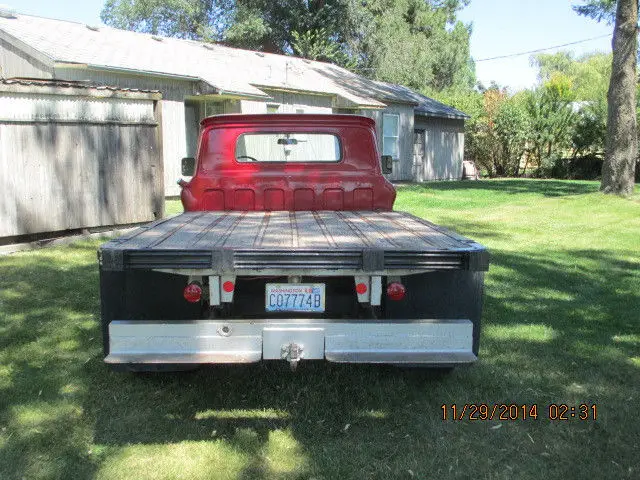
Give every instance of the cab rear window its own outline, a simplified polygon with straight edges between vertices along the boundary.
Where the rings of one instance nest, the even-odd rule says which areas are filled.
[[[336,135],[319,133],[303,133],[284,132],[280,133],[246,133],[239,135],[236,142],[235,157],[237,161],[242,163],[255,162],[309,163],[324,163],[339,162],[342,157],[340,140]]]

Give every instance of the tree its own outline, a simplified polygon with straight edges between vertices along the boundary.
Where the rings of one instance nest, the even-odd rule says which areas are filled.
[[[292,48],[295,55],[308,59],[329,62],[345,66],[350,69],[355,69],[356,65],[355,61],[351,59],[340,49],[338,44],[331,40],[330,36],[326,29],[323,28],[318,30],[311,30],[301,33],[296,31],[292,32]]]
[[[531,64],[538,68],[538,82],[543,83],[550,80],[552,75],[558,73],[566,75],[570,75],[575,60],[572,52],[568,51],[561,51],[551,54],[547,54],[543,53],[535,55],[531,58]]]
[[[135,31],[197,40],[222,42],[235,47],[255,49],[275,53],[292,53],[294,34],[300,35],[325,29],[331,39],[340,47],[338,34],[342,33],[349,2],[338,0],[281,0],[277,2],[266,0],[107,0],[100,16],[106,25]]]
[[[276,2],[269,0],[242,0],[232,2],[234,11],[229,28],[224,38],[224,42],[235,47],[256,49],[273,53],[290,54],[295,53],[294,45],[300,46],[303,51],[328,53],[334,44],[336,51],[343,49],[343,39],[346,19],[349,13],[348,2],[337,0],[281,0]],[[327,57],[319,56],[324,60],[336,60],[337,56],[331,54]]]
[[[523,95],[515,95],[505,99],[499,106],[495,119],[495,131],[502,148],[502,161],[498,163],[499,175],[516,176],[520,176],[520,169],[521,161],[527,150],[529,140],[532,134],[531,129],[531,120],[527,112]]]
[[[575,58],[572,53],[564,51],[552,54],[538,54],[531,60],[539,69],[538,78],[541,83],[547,82],[555,75],[562,75],[571,81],[572,97],[574,101],[573,108],[577,115],[577,119],[572,134],[572,148],[571,163],[574,167],[580,164],[583,160],[586,165],[594,165],[594,158],[603,158],[607,126],[607,95],[611,74],[612,54],[592,53]]]
[[[472,27],[456,20],[457,12],[467,4],[469,0],[371,0],[366,2],[350,2],[352,17],[358,19],[358,24],[353,25],[345,34],[345,41],[358,61],[358,70],[362,73],[377,79],[406,85],[419,90],[428,87],[436,91],[452,88],[471,89],[475,80],[475,73],[470,58],[469,41]]]
[[[101,19],[105,24],[118,28],[159,35],[196,40],[215,41],[221,40],[230,20],[230,7],[233,2],[226,0],[107,0],[101,13]]]
[[[578,111],[578,119],[572,135],[572,139],[573,153],[572,157],[575,161],[578,157],[586,156],[602,158],[604,151],[606,139],[606,124],[607,110],[606,103],[603,99],[602,101],[595,101],[584,106]]]
[[[532,134],[530,139],[531,145],[530,152],[538,165],[537,174],[550,171],[555,161],[562,157],[565,150],[570,147],[573,129],[577,119],[572,107],[574,98],[570,79],[562,74],[556,74],[542,86],[528,95],[527,108],[530,117]]]
[[[605,154],[602,174],[601,189],[604,193],[611,193],[623,195],[629,195],[633,192],[635,167],[637,159],[636,77],[637,57],[637,38],[638,4],[637,0],[619,0],[616,7],[616,0],[588,0],[586,4],[576,7],[578,13],[600,20],[610,20],[615,10],[615,22],[613,40],[613,57],[611,79],[607,96],[608,102],[607,131]]]
[[[454,106],[470,115],[465,125],[465,158],[473,160],[490,176],[520,176],[520,162],[527,148],[531,134],[530,118],[526,109],[526,96],[521,94],[510,96],[507,90],[495,85],[481,91],[452,91],[436,93],[439,100]]]
[[[575,100],[581,102],[606,100],[611,74],[612,54],[591,53],[575,58],[571,52],[562,51],[554,54],[537,54],[532,59],[532,63],[538,67],[538,80],[541,84],[549,81],[554,74],[561,74],[570,79],[575,96]]]

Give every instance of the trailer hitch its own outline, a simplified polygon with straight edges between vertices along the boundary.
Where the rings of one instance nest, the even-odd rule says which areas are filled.
[[[296,371],[299,361],[303,358],[304,354],[303,350],[303,346],[295,343],[289,343],[291,344],[282,345],[281,350],[281,358],[289,362],[290,367],[292,371]]]

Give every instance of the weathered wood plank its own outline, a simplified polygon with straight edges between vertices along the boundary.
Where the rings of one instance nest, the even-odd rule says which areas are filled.
[[[126,237],[110,241],[109,248],[162,250],[171,249],[198,250],[216,250],[221,249],[267,251],[298,250],[383,250],[389,252],[434,252],[466,250],[470,248],[471,241],[436,225],[402,212],[284,212],[188,212],[156,223],[131,233]]]

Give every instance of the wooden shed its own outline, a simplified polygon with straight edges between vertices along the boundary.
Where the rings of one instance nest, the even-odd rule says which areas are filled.
[[[12,243],[54,233],[136,224],[162,217],[164,206],[163,165],[160,132],[160,94],[156,92],[127,90],[50,81],[0,80],[0,203],[0,244]]]

